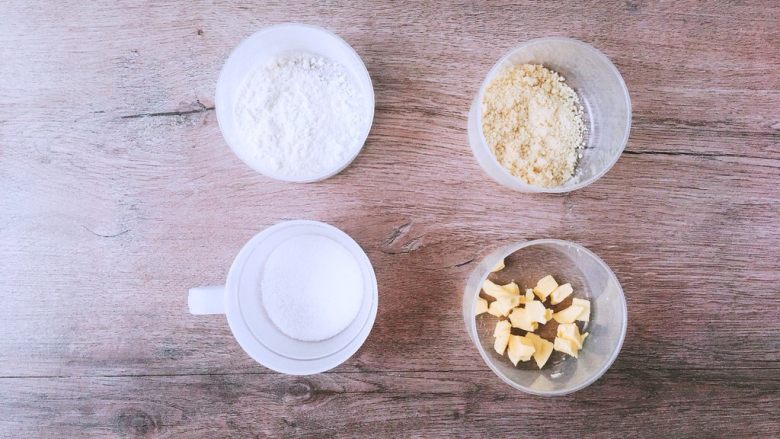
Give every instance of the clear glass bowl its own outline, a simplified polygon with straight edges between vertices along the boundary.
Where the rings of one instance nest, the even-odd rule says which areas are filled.
[[[463,308],[467,331],[483,359],[493,372],[510,385],[527,393],[545,396],[563,395],[577,391],[589,385],[602,376],[615,360],[621,348],[627,328],[627,310],[623,291],[616,276],[598,256],[580,245],[562,240],[544,239],[518,243],[502,247],[484,258],[471,274],[465,286]],[[576,359],[554,351],[544,368],[538,369],[534,361],[522,362],[515,368],[506,356],[498,356],[493,347],[493,331],[498,318],[486,313],[475,317],[476,303],[481,287],[491,270],[502,258],[506,258],[507,267],[498,274],[511,277],[523,290],[533,287],[541,277],[550,274],[560,283],[572,283],[575,297],[591,300],[591,315],[583,330],[590,333]]]
[[[469,140],[474,156],[487,174],[497,182],[509,188],[524,192],[562,193],[585,187],[600,178],[616,163],[628,140],[631,123],[631,103],[627,88],[618,70],[604,54],[587,44],[574,39],[559,37],[548,37],[529,41],[513,49],[495,64],[483,82],[469,112],[468,130]],[[574,176],[562,186],[549,188],[530,185],[515,177],[499,164],[484,139],[481,121],[481,104],[486,86],[506,65],[529,64],[540,64],[561,74],[579,96],[584,109],[585,124],[588,130],[585,146]]]

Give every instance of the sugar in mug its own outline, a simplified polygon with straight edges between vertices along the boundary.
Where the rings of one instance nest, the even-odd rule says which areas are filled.
[[[378,302],[378,290],[375,274],[367,255],[351,237],[336,227],[317,221],[296,220],[279,223],[264,230],[247,242],[238,254],[230,268],[225,285],[190,288],[188,300],[189,310],[194,315],[224,314],[234,336],[244,351],[260,364],[278,372],[295,375],[305,375],[319,373],[337,366],[353,355],[365,341],[374,323]],[[340,244],[352,254],[360,267],[363,283],[363,300],[358,314],[348,327],[333,337],[315,342],[297,340],[286,335],[274,325],[263,306],[260,285],[264,266],[270,253],[282,243],[292,237],[315,235],[331,239]]]

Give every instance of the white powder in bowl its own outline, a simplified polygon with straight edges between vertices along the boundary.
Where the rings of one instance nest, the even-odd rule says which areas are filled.
[[[290,337],[304,341],[318,341],[333,337],[348,327],[356,317],[361,307],[363,296],[363,283],[361,269],[354,257],[346,248],[334,240],[317,235],[301,235],[285,241],[270,253],[265,265],[261,282],[262,301],[270,319],[278,329]]]
[[[293,52],[278,56],[249,73],[240,87],[235,101],[234,114],[239,133],[250,153],[261,167],[282,178],[304,179],[317,177],[336,168],[351,158],[360,146],[359,138],[365,128],[366,119],[364,98],[344,66],[325,57],[303,52]]]

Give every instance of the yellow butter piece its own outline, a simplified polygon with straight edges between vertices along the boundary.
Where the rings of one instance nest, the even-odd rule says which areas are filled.
[[[571,306],[559,312],[553,314],[553,319],[560,323],[573,323],[582,312],[584,309],[583,307],[575,305],[571,305]]]
[[[482,289],[486,294],[493,297],[497,299],[504,298],[513,298],[511,297],[519,296],[520,292],[519,287],[516,283],[512,282],[508,284],[502,286],[496,284],[491,281],[486,279],[483,284]]]
[[[535,299],[535,297],[532,289],[527,289],[525,293],[525,296],[521,296],[520,299],[520,304],[524,304],[529,302]]]
[[[525,304],[525,309],[528,314],[530,320],[534,322],[545,324],[549,320],[547,311],[542,302],[533,300]]]
[[[533,357],[537,365],[541,369],[545,365],[549,358],[553,350],[553,343],[549,341],[542,338],[536,334],[532,333],[529,333],[525,336],[533,342],[535,351],[534,352]]]
[[[576,323],[568,323],[566,324],[559,324],[557,331],[557,337],[572,341],[576,345],[578,349],[581,349],[584,338],[580,333]]]
[[[503,317],[508,315],[512,309],[516,308],[520,304],[520,300],[521,296],[512,296],[514,297],[507,298],[503,297],[496,300],[491,303],[490,304],[487,312],[497,317]]]
[[[494,331],[493,336],[496,337],[503,335],[509,335],[511,332],[511,325],[509,321],[505,320],[499,320],[496,324]]]
[[[516,366],[519,361],[529,361],[536,350],[532,341],[526,337],[512,335],[509,340],[508,347],[508,356],[510,360]]]
[[[568,283],[566,283],[557,287],[551,294],[551,304],[554,305],[561,303],[564,300],[570,295],[572,294],[573,290],[572,286]]]
[[[536,295],[543,301],[558,287],[558,285],[554,278],[550,275],[548,275],[539,280],[533,290]]]
[[[546,320],[548,321],[552,319],[554,312],[552,309],[548,308],[545,309],[545,313],[544,315]]]
[[[496,337],[494,343],[494,348],[495,350],[499,355],[503,355],[505,351],[509,341],[510,336],[505,336],[501,335],[503,336]]]
[[[556,337],[554,341],[553,348],[557,351],[562,352],[576,358],[578,357],[578,350],[577,346],[573,341],[566,339]]]
[[[494,349],[499,355],[503,355],[507,347],[511,333],[511,326],[509,322],[505,320],[497,322],[496,327],[493,334],[495,338],[494,345]]]
[[[504,259],[501,259],[493,268],[491,271],[492,272],[497,272],[505,268],[505,263]]]
[[[531,332],[535,331],[538,327],[538,323],[534,321],[530,313],[524,308],[515,308],[509,315],[509,320],[512,326]]]
[[[576,320],[585,322],[589,322],[590,312],[590,301],[582,299],[574,298],[573,301],[573,305],[580,306],[584,308],[582,312],[577,316]]]
[[[476,315],[479,315],[488,311],[488,304],[486,300],[483,298],[479,297],[477,298],[476,309]]]

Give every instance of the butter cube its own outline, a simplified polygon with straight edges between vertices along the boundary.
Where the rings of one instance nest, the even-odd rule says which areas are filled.
[[[532,289],[527,289],[525,293],[525,296],[521,296],[520,301],[521,304],[525,304],[530,302],[530,301],[534,300],[535,297]]]
[[[545,324],[549,319],[547,316],[551,314],[547,312],[547,310],[544,306],[540,301],[533,300],[525,304],[525,309],[531,321],[540,323]]]
[[[488,311],[488,304],[486,300],[483,298],[479,297],[477,298],[476,309],[476,315],[479,315]]]
[[[492,272],[497,272],[505,268],[505,264],[504,259],[501,259],[493,268],[491,271]]]
[[[577,346],[578,350],[582,348],[582,343],[584,340],[584,336],[580,335],[579,329],[575,323],[569,323],[567,324],[560,324],[557,329],[557,337],[569,340],[573,342]]]
[[[536,286],[533,290],[535,294],[539,297],[542,302],[558,287],[558,285],[554,278],[550,275],[549,275],[539,280]]]
[[[526,337],[522,336],[516,336],[512,335],[509,340],[508,347],[508,356],[510,360],[516,366],[519,361],[529,361],[536,350],[532,341]]]
[[[583,343],[588,334],[588,333],[580,335],[579,329],[575,323],[567,323],[563,324],[560,324],[557,329],[557,334],[554,345],[554,349],[571,355],[576,358],[580,349],[582,349]]]
[[[515,308],[509,315],[509,320],[512,326],[531,332],[535,331],[538,327],[538,323],[533,320],[533,318],[526,308]]]
[[[559,323],[573,323],[582,312],[583,312],[584,308],[582,306],[573,305],[557,313],[554,313],[552,317]]]
[[[488,295],[493,297],[497,299],[504,298],[511,298],[517,296],[519,296],[520,292],[518,285],[516,283],[512,282],[506,285],[501,286],[496,284],[491,281],[486,279],[483,284],[482,288],[484,292]]]
[[[556,337],[554,341],[553,349],[557,351],[562,352],[576,358],[578,357],[578,348],[576,344],[572,341],[567,339]]]
[[[493,336],[496,337],[503,335],[509,335],[511,332],[511,325],[509,321],[505,320],[498,321],[494,330]]]
[[[564,300],[570,295],[572,294],[573,290],[572,286],[568,283],[566,283],[557,287],[551,294],[551,304],[554,305],[561,303]]]
[[[511,326],[507,320],[503,320],[498,322],[494,331],[494,338],[495,336],[494,347],[495,351],[500,355],[503,355],[507,347],[510,338],[511,332]]]
[[[505,351],[509,341],[510,336],[500,336],[495,338],[494,344],[494,348],[495,350],[499,355],[503,355]]]
[[[514,297],[507,298],[503,297],[496,300],[491,303],[490,304],[487,312],[497,317],[503,317],[508,315],[511,310],[515,308],[519,305],[521,296],[512,296]]]
[[[580,315],[576,318],[576,320],[585,322],[589,322],[590,312],[590,301],[582,299],[575,298],[573,301],[573,305],[580,306],[584,308]]]
[[[549,358],[553,350],[553,343],[549,341],[542,338],[536,334],[532,333],[529,333],[525,336],[533,342],[535,351],[534,352],[533,357],[537,365],[541,369],[545,365]]]

